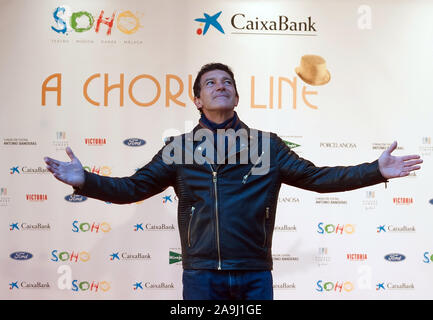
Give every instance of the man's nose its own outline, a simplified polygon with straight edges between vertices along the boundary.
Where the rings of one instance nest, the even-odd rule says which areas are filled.
[[[216,86],[216,90],[221,91],[225,91],[226,89],[224,85],[223,81],[217,81]]]

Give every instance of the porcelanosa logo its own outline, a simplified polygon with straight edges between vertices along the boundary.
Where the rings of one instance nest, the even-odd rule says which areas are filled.
[[[351,142],[320,142],[320,148],[333,149],[356,149],[357,147],[355,143]]]

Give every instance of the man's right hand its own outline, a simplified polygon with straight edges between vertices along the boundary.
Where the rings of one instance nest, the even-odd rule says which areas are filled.
[[[81,188],[84,184],[85,180],[84,169],[79,159],[75,156],[70,147],[66,147],[66,152],[72,162],[64,162],[60,161],[47,157],[44,158],[45,163],[47,168],[54,176],[58,180],[74,187]]]

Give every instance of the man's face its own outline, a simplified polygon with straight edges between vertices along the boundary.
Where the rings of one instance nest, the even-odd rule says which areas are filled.
[[[200,98],[195,97],[194,101],[198,109],[202,109],[202,111],[220,111],[227,110],[225,111],[233,110],[238,103],[238,98],[236,95],[236,90],[234,86],[233,80],[227,72],[220,70],[213,70],[203,74],[200,80],[201,87]]]

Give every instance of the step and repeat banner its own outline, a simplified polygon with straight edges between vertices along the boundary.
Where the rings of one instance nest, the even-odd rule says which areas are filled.
[[[69,145],[88,171],[111,177],[128,176],[147,163],[162,146],[164,138],[191,130],[200,118],[192,100],[192,84],[200,67],[208,62],[223,62],[233,69],[240,97],[237,114],[249,127],[275,132],[298,154],[320,166],[350,165],[373,161],[396,139],[398,146],[393,155],[420,154],[424,160],[423,168],[407,177],[383,184],[343,193],[319,194],[284,185],[280,190],[273,244],[275,299],[433,299],[433,234],[432,145],[433,94],[431,78],[433,49],[433,3],[429,1],[273,1],[148,0],[64,1],[0,0],[0,67],[0,155],[0,298],[5,299],[182,299],[182,261],[177,222],[177,197],[172,187],[139,204],[118,205],[72,195],[72,188],[56,180],[45,168],[43,156],[69,161],[64,149]]]

